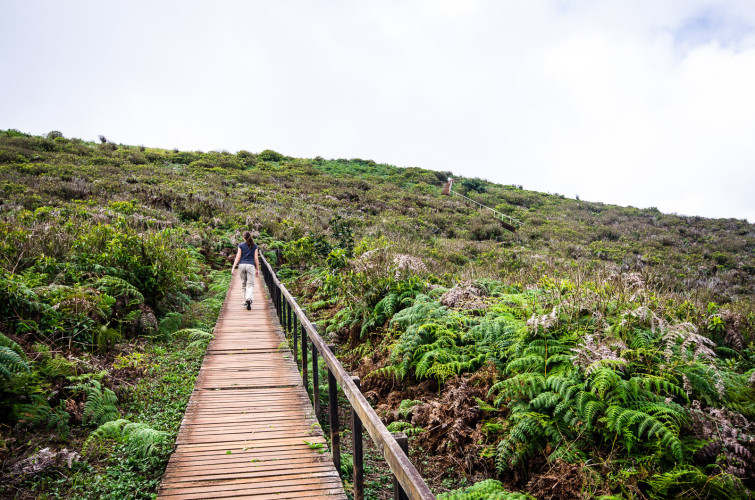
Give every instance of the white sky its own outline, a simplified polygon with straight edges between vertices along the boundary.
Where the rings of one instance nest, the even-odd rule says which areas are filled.
[[[40,134],[59,129],[65,136],[96,140],[98,135],[126,144],[193,150],[274,150],[296,157],[356,158],[453,172],[594,201],[641,207],[656,206],[664,212],[755,220],[755,2],[751,0],[637,0],[617,1],[557,0],[204,1],[70,1],[0,0],[0,127]]]

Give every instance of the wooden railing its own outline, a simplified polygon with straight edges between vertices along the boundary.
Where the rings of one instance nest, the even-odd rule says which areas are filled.
[[[366,430],[385,459],[394,476],[394,499],[426,500],[435,498],[407,456],[408,440],[403,433],[390,433],[361,392],[359,378],[349,375],[335,356],[335,346],[326,344],[288,290],[281,284],[271,266],[260,253],[262,271],[280,322],[286,334],[292,336],[295,353],[300,351],[303,383],[306,388],[309,382],[308,354],[311,343],[311,372],[313,384],[313,400],[315,412],[319,420],[320,410],[318,356],[322,356],[328,371],[329,418],[331,441],[331,450],[336,469],[340,471],[340,435],[339,430],[337,389],[339,384],[352,408],[353,472],[354,500],[364,499],[362,436],[362,427]]]
[[[523,225],[523,222],[519,220],[498,211],[457,192],[449,190],[449,194],[459,197],[472,204],[477,206],[480,210],[485,209],[491,211],[496,219],[497,219],[509,227],[506,227],[511,230],[515,230]]]

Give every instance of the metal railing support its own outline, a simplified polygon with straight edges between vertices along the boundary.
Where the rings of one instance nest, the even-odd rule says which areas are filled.
[[[328,397],[329,421],[331,440],[331,452],[336,469],[340,475],[341,468],[340,435],[338,409],[338,388],[336,379],[331,370],[328,368]],[[329,351],[336,355],[336,346],[332,344],[328,344]]]
[[[294,321],[292,330],[293,346],[293,351],[294,359],[298,366],[298,359],[299,355],[298,346],[298,338],[297,327],[299,324],[298,320],[294,314]]]
[[[287,309],[287,315],[286,319],[287,329],[290,333],[291,330],[292,324],[292,316],[293,316],[292,312],[292,308],[289,304],[289,306]]]
[[[396,432],[391,434],[407,456],[408,454],[408,438],[405,433],[401,432]],[[394,476],[392,481],[393,483],[394,500],[408,500],[406,493],[402,487]]]
[[[353,488],[354,500],[364,500],[363,459],[363,432],[362,423],[356,411],[352,408],[353,462]],[[357,388],[361,390],[360,378],[352,375],[352,381]]]
[[[319,382],[318,351],[316,346],[313,342],[312,347],[312,377],[313,391],[312,391],[315,414],[316,418],[319,419],[321,411],[320,404],[320,399]]]
[[[304,328],[302,328],[301,344],[300,349],[301,347],[302,377],[305,389],[306,390],[308,386],[309,379],[308,374],[308,355],[307,336]]]

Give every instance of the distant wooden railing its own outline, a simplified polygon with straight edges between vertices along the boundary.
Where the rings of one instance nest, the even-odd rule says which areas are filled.
[[[503,226],[510,231],[514,232],[523,225],[523,222],[505,214],[452,190],[453,179],[449,178],[447,182],[445,183],[441,193],[443,195],[460,197],[467,202],[477,206],[480,210],[485,209],[491,211],[496,219],[500,221]]]
[[[491,211],[494,217],[504,224],[509,230],[514,231],[523,225],[522,221],[514,218],[485,205],[455,191],[450,191],[450,194],[461,198],[470,203],[476,205],[480,210],[485,209]]]
[[[303,385],[308,386],[309,377],[308,356],[308,338],[311,346],[314,409],[318,419],[320,415],[318,355],[324,359],[328,372],[329,417],[332,455],[336,468],[340,472],[340,440],[338,414],[337,383],[341,387],[352,408],[353,436],[353,472],[354,500],[364,499],[362,436],[362,426],[366,430],[387,462],[394,476],[394,499],[430,500],[435,498],[407,456],[408,440],[403,433],[390,433],[361,392],[359,378],[350,376],[335,356],[335,346],[326,344],[288,290],[281,284],[272,268],[265,258],[261,256],[261,269],[280,322],[285,332],[292,336],[295,354],[300,348]]]

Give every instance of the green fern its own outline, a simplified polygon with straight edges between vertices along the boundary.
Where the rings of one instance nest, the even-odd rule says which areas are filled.
[[[22,371],[29,372],[30,370],[24,352],[18,344],[0,332],[0,377],[9,379],[15,374]]]
[[[327,322],[326,333],[336,333],[349,332],[357,328],[361,320],[361,316],[359,308],[345,307],[341,309]]]
[[[469,487],[442,493],[437,496],[437,500],[533,500],[535,498],[525,493],[512,492],[505,490],[501,482],[493,479],[488,479],[477,483]]]
[[[414,427],[411,423],[403,421],[394,421],[387,425],[386,427],[389,432],[402,432],[411,437],[412,436],[419,434],[425,431],[425,429],[417,427]]]
[[[50,430],[55,430],[60,436],[64,438],[68,435],[69,429],[68,423],[70,419],[70,415],[64,409],[66,403],[62,402],[56,407],[52,407],[42,395],[36,394],[32,394],[32,403],[19,405],[16,410],[19,418],[34,426],[43,426]]]
[[[116,298],[123,297],[130,298],[129,305],[139,304],[144,302],[144,297],[140,291],[137,288],[127,281],[121,278],[109,275],[107,275],[95,280],[94,287],[101,291],[106,293],[110,296]]]
[[[109,442],[117,442],[124,443],[129,453],[137,458],[143,458],[163,453],[168,443],[168,433],[156,430],[143,423],[133,423],[125,419],[119,419],[104,423],[91,433],[83,445],[82,452],[86,455],[95,455],[105,450]]]
[[[85,441],[82,447],[82,453],[89,456],[94,455],[99,453],[108,441],[114,441],[120,439],[122,435],[124,426],[131,422],[126,419],[118,419],[103,423],[92,432]]]
[[[37,362],[37,365],[39,372],[49,379],[52,379],[60,377],[70,377],[76,374],[76,363],[65,358],[59,355],[42,356]]]
[[[183,318],[182,314],[175,312],[169,312],[160,320],[158,330],[161,335],[170,335],[174,333],[179,330],[182,322]]]
[[[525,411],[521,407],[511,414],[510,419],[514,424],[505,438],[497,444],[496,469],[501,472],[522,464],[526,458],[533,455],[543,447],[546,436],[545,428],[551,424],[548,416],[537,412]]]
[[[29,372],[29,367],[25,360],[9,347],[4,346],[0,346],[0,376],[6,379],[10,379],[14,374],[23,371]]]
[[[83,425],[92,424],[100,425],[106,422],[118,419],[121,414],[116,407],[117,402],[117,398],[113,391],[107,388],[102,388],[101,384],[96,380],[89,380],[86,382],[68,387],[68,389],[74,392],[84,392],[86,396],[86,400],[82,417],[82,421]]]
[[[168,433],[156,430],[143,423],[131,423],[124,426],[123,433],[129,452],[138,457],[145,457],[158,454],[165,448],[168,443]]]
[[[750,497],[739,479],[729,474],[723,473],[708,476],[698,468],[690,465],[678,465],[670,471],[654,475],[645,481],[651,488],[653,492],[666,498],[687,498],[690,492],[696,492],[696,498],[714,498],[723,500],[736,499],[745,499]]]
[[[399,418],[404,419],[408,418],[411,413],[413,408],[418,405],[422,405],[422,401],[416,400],[405,399],[401,401],[397,410],[397,414]]]
[[[14,341],[2,333],[0,333],[0,347],[5,347],[16,353],[21,358],[25,359],[25,355],[23,349]]]
[[[226,293],[230,284],[231,280],[231,276],[227,272],[223,271],[216,271],[211,274],[211,283],[208,287],[208,290],[216,296],[223,297]]]
[[[187,328],[175,332],[174,336],[181,338],[187,338],[189,342],[189,347],[196,349],[205,349],[214,337],[212,333],[196,328]]]
[[[628,451],[632,451],[635,444],[641,442],[643,437],[650,439],[655,438],[663,448],[670,449],[674,459],[678,462],[684,462],[683,446],[677,435],[678,431],[666,425],[660,420],[645,412],[616,405],[611,405],[605,411],[607,428],[615,432],[624,443]]]

